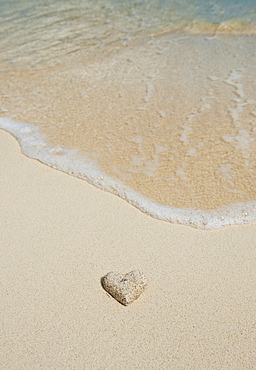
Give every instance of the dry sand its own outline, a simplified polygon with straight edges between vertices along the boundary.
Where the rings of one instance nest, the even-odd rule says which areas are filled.
[[[170,224],[150,218],[117,197],[99,190],[82,181],[52,169],[21,154],[18,143],[8,134],[0,130],[0,170],[1,222],[0,237],[1,257],[0,261],[1,281],[1,335],[0,358],[0,369],[215,369],[253,369],[255,365],[254,327],[255,317],[255,263],[256,225],[235,226],[215,231],[201,231],[182,226]],[[124,273],[138,268],[147,275],[149,282],[147,289],[137,301],[125,307],[107,295],[99,282],[103,275],[112,270]]]

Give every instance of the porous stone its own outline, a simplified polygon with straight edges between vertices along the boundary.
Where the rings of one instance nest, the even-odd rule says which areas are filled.
[[[119,273],[114,272],[110,272],[103,276],[101,280],[102,285],[105,290],[113,297],[119,302],[125,306],[131,303],[135,300],[141,295],[145,288],[147,284],[147,278],[143,273],[138,270],[134,270],[124,275]]]

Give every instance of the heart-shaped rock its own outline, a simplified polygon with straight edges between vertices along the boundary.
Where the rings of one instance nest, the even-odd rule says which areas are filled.
[[[138,270],[134,270],[124,275],[119,273],[114,272],[110,272],[103,276],[101,280],[102,285],[105,290],[113,297],[119,302],[124,305],[128,305],[138,298],[144,290],[147,284],[147,279],[145,275]]]

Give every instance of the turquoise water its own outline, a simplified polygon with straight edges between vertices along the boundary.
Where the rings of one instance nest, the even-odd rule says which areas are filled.
[[[256,2],[251,0],[237,1],[164,0],[126,1],[52,0],[26,1],[0,1],[0,128],[10,132],[18,139],[25,154],[55,168],[87,181],[100,188],[116,194],[144,212],[158,219],[205,229],[213,229],[228,225],[248,223],[256,220],[256,160],[255,155],[256,137]]]
[[[17,0],[0,1],[1,60],[20,60],[25,57],[30,58],[29,63],[36,63],[44,61],[53,62],[65,55],[83,50],[89,51],[102,50],[104,47],[129,43],[133,37],[163,30],[167,28],[176,26],[183,27],[199,20],[213,24],[223,23],[235,19],[247,23],[256,22],[256,8],[254,0],[220,0],[216,1],[184,0],[147,0],[139,1],[131,0],[127,1],[107,0],[45,0],[37,1]]]

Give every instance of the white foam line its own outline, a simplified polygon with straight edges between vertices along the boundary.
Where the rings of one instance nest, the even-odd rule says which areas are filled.
[[[19,141],[22,152],[28,156],[48,165],[78,178],[85,180],[99,188],[110,192],[117,195],[139,209],[143,212],[157,219],[167,221],[171,223],[187,225],[193,227],[201,229],[217,229],[227,225],[243,224],[256,221],[256,201],[242,202],[225,206],[219,207],[214,210],[205,210],[186,208],[177,208],[165,205],[160,205],[153,201],[143,196],[128,186],[124,185],[121,181],[112,178],[100,171],[94,163],[85,158],[79,158],[76,150],[69,149],[51,146],[44,138],[37,127],[32,125],[18,122],[12,120],[4,117],[0,117],[0,127],[10,133]]]
[[[191,127],[184,125],[179,126],[183,129],[183,130],[180,136],[180,139],[184,145],[187,145],[189,141],[188,136],[189,131],[191,131]]]
[[[152,95],[154,87],[154,84],[150,83],[147,83],[147,94],[144,98],[144,101],[147,102],[149,101]]]
[[[232,70],[229,76],[226,80],[223,81],[232,86],[235,88],[235,92],[238,97],[238,98],[233,100],[237,103],[235,108],[230,108],[229,111],[234,123],[236,126],[240,126],[241,124],[239,121],[239,116],[243,109],[243,108],[249,103],[245,101],[245,95],[242,84],[237,82],[233,82],[243,77],[235,70]]]

